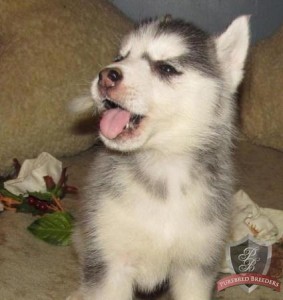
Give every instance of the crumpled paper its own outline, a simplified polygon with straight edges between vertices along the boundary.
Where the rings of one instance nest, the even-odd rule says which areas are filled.
[[[259,207],[243,190],[239,190],[233,197],[234,203],[234,209],[232,215],[232,222],[230,238],[227,242],[229,244],[241,240],[248,235],[255,237],[258,241],[263,241],[271,245],[283,239],[283,210],[279,210]],[[226,273],[232,273],[231,267],[228,264],[229,258],[225,257],[222,264],[221,272]],[[226,256],[228,255],[226,252]]]
[[[28,159],[24,161],[22,165],[19,173],[17,178],[4,182],[4,188],[10,192],[16,195],[25,194],[29,191],[44,192],[46,191],[46,185],[43,177],[48,175],[52,177],[56,184],[59,180],[61,175],[62,169],[62,163],[47,152],[42,152],[37,158],[33,159]]]
[[[245,236],[249,234],[255,237],[256,239],[269,242],[274,243],[280,240],[283,236],[283,211],[274,209],[266,208],[259,207],[243,190],[239,190],[234,196],[234,208],[232,218],[232,228],[230,240],[233,241],[238,241],[245,237]]]

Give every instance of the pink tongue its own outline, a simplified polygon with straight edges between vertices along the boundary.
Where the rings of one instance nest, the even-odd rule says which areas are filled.
[[[112,109],[105,111],[100,122],[100,129],[103,135],[109,139],[113,139],[117,137],[123,130],[126,125],[130,120],[130,112],[123,110],[119,108],[114,108],[116,109]]]

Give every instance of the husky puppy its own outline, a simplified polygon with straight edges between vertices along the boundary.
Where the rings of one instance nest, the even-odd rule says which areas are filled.
[[[234,129],[233,123],[235,103],[233,97],[241,80],[249,42],[248,16],[243,16],[236,19],[222,35],[211,36],[189,23],[168,18],[143,22],[123,40],[118,57],[98,74],[93,82],[91,91],[95,106],[101,115],[99,133],[104,146],[99,148],[89,168],[88,180],[84,189],[75,237],[82,264],[82,277],[80,289],[67,299],[100,300],[132,300],[136,290],[151,292],[156,286],[168,281],[172,298],[176,300],[206,300],[210,299],[229,227],[233,182],[231,152]],[[84,102],[83,108],[89,106]]]

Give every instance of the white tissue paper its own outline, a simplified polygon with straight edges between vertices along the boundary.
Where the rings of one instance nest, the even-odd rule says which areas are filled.
[[[59,180],[61,175],[62,169],[62,163],[47,152],[43,152],[35,159],[28,159],[24,161],[22,165],[19,173],[17,178],[4,182],[4,188],[16,195],[25,194],[29,191],[32,192],[46,192],[46,186],[43,177],[48,175],[52,177],[56,184]]]
[[[232,215],[232,222],[230,238],[228,241],[228,244],[241,240],[248,235],[254,236],[254,238],[260,241],[263,241],[269,244],[273,244],[277,242],[283,238],[283,210],[279,210],[259,207],[243,190],[239,190],[234,196],[234,209]],[[226,256],[223,261],[222,266],[221,272],[226,273],[231,273],[232,271],[230,267],[227,263],[230,259]]]
[[[255,237],[256,239],[269,242],[274,243],[280,240],[283,236],[283,211],[267,208],[262,208],[257,205],[243,190],[239,190],[234,196],[234,208],[232,218],[232,224],[231,241],[239,241],[244,237],[249,234]]]

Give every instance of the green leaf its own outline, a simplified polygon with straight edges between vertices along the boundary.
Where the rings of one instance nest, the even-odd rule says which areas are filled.
[[[38,199],[43,201],[52,202],[52,194],[48,192],[28,192],[28,195],[32,196]]]
[[[51,214],[47,214],[40,218],[34,221],[28,228],[29,231],[38,238],[50,244],[62,246],[66,246],[70,244],[71,240],[71,235],[73,226],[73,222],[74,218],[70,213],[66,212],[56,212]]]
[[[6,189],[4,188],[0,188],[0,194],[5,197],[9,197],[20,202],[24,201],[23,200],[23,196],[21,195],[18,196],[10,192]]]

